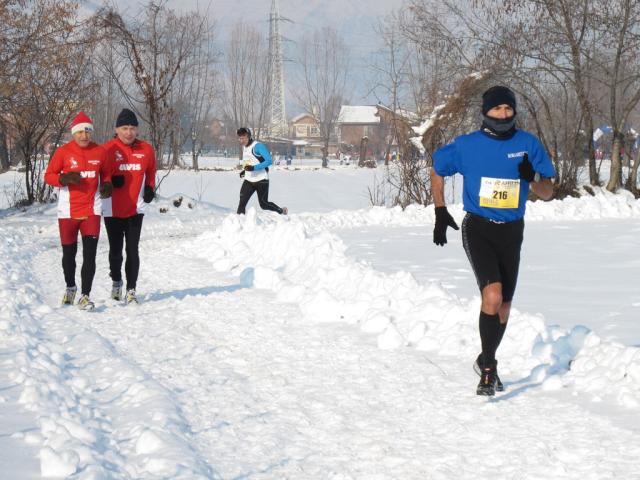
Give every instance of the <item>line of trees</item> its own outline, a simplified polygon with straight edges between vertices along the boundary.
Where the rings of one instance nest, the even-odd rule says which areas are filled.
[[[606,176],[609,191],[623,186],[638,196],[637,173],[640,166],[640,149],[634,147],[637,136],[630,127],[637,121],[640,94],[640,0],[612,0],[605,5],[591,0],[472,0],[471,4],[457,0],[411,0],[375,28],[381,49],[370,63],[366,77],[371,93],[391,110],[393,120],[387,140],[387,159],[394,141],[398,142],[394,204],[429,203],[429,152],[458,134],[477,128],[480,93],[490,84],[501,83],[511,86],[519,96],[519,125],[536,133],[549,151],[558,172],[557,189],[560,194],[572,194],[583,178],[598,186]],[[256,138],[264,137],[269,118],[270,61],[266,33],[240,22],[232,27],[229,38],[217,39],[217,26],[206,12],[173,11],[164,0],[152,0],[135,11],[104,7],[90,15],[81,12],[77,0],[6,0],[0,3],[0,172],[17,163],[25,168],[24,196],[27,203],[46,201],[52,193],[42,182],[42,173],[53,150],[66,139],[68,121],[79,110],[86,110],[95,120],[97,142],[111,137],[114,120],[121,107],[133,108],[142,120],[142,135],[151,141],[166,172],[182,162],[180,153],[186,144],[191,151],[191,165],[197,170],[199,154],[210,139],[212,119],[220,119],[226,127],[230,150],[234,148],[233,133],[238,126],[252,126]],[[352,86],[350,46],[335,30],[327,28],[309,32],[296,43],[293,58],[287,60],[287,90],[300,107],[316,117],[324,146],[323,158],[325,166],[340,105],[346,103]],[[433,119],[421,138],[427,155],[417,155],[404,112],[413,111],[421,120]],[[595,144],[594,134],[600,124],[610,125],[612,133]],[[610,157],[609,171],[604,174],[598,149],[604,145]]]
[[[266,33],[243,22],[235,23],[228,39],[218,39],[216,25],[207,12],[171,10],[165,0],[153,0],[135,9],[108,4],[89,15],[81,10],[78,0],[7,0],[0,3],[0,172],[7,170],[11,163],[25,168],[24,204],[50,200],[53,191],[43,183],[43,172],[56,147],[68,140],[67,128],[71,118],[80,110],[86,111],[94,120],[96,142],[105,141],[113,135],[113,125],[120,108],[127,107],[137,112],[141,123],[141,136],[151,142],[167,175],[175,165],[183,166],[181,152],[187,145],[191,152],[191,167],[197,170],[199,157],[205,145],[212,142],[212,122],[220,120],[227,138],[223,146],[231,151],[238,148],[234,133],[238,126],[252,126],[256,138],[264,136],[269,119],[270,60]],[[325,165],[328,157],[328,145],[342,100],[348,72],[348,51],[342,38],[333,30],[327,28],[306,36],[296,46],[296,59],[289,63],[301,75],[288,88],[301,106],[318,116],[323,136]]]
[[[307,33],[296,43],[294,57],[286,62],[290,65],[287,88],[293,99],[302,110],[313,115],[317,119],[322,145],[322,163],[325,168],[328,163],[329,143],[334,140],[335,124],[348,89],[349,65],[350,58],[348,46],[340,34],[334,29],[326,27]],[[227,48],[224,104],[220,109],[230,124],[249,126],[253,128],[254,137],[258,139],[267,132],[265,126],[269,123],[271,66],[267,40],[255,27],[238,22],[233,28]]]
[[[8,0],[0,3],[0,129],[0,137],[4,142],[1,159],[3,169],[8,168],[10,149],[8,145],[8,138],[16,139],[13,150],[24,165],[26,198],[29,202],[46,200],[48,190],[40,179],[45,165],[40,154],[47,144],[60,142],[73,108],[85,106],[81,92],[91,91],[93,81],[92,76],[83,74],[87,64],[87,44],[78,23],[75,13],[75,5],[69,2]]]
[[[390,60],[377,68],[377,91],[389,104],[415,110],[423,120],[432,118],[431,127],[424,132],[423,143],[426,148],[425,169],[430,165],[429,153],[456,135],[478,127],[480,94],[491,84],[506,84],[516,91],[520,101],[518,111],[519,125],[537,134],[549,152],[558,172],[556,188],[559,195],[571,195],[585,178],[591,185],[603,185],[602,178],[607,177],[606,188],[611,191],[624,187],[638,196],[637,173],[640,161],[640,151],[636,143],[638,134],[630,128],[637,121],[640,94],[640,0],[613,0],[604,4],[590,0],[477,0],[465,3],[454,0],[412,0],[381,24],[382,56]],[[411,173],[409,181],[399,181],[396,203],[430,202],[430,194],[415,198],[403,194],[402,190],[415,190],[413,183],[425,187],[419,175]],[[596,142],[594,134],[601,124],[610,125],[612,133]],[[606,149],[610,160],[608,175],[601,171],[602,156],[599,150]],[[404,159],[411,162],[411,145],[407,143]]]
[[[67,139],[69,120],[80,110],[86,110],[94,120],[96,141],[102,142],[112,136],[115,117],[124,106],[136,110],[142,122],[142,135],[152,143],[163,166],[169,170],[180,161],[180,149],[190,139],[193,155],[193,166],[197,168],[197,157],[205,140],[207,123],[216,97],[220,95],[217,65],[220,55],[214,44],[215,25],[204,15],[194,12],[176,12],[168,8],[165,0],[152,0],[139,11],[120,12],[114,7],[104,7],[88,17],[80,11],[78,2],[62,0],[6,0],[0,4],[0,171],[7,170],[11,159],[25,169],[24,204],[49,200],[52,191],[43,182],[42,174],[54,150]]]

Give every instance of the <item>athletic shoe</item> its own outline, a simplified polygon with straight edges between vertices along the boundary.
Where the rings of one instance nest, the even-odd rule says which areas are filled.
[[[95,304],[90,300],[88,295],[84,294],[83,294],[78,301],[77,305],[79,309],[87,311],[92,310],[95,308]]]
[[[127,304],[138,304],[138,301],[136,295],[135,289],[128,289],[126,293],[125,302]]]
[[[490,396],[495,395],[496,385],[496,378],[495,371],[496,373],[495,367],[486,367],[482,369],[480,377],[480,381],[477,387],[477,395]]]
[[[111,298],[114,300],[118,301],[122,300],[122,288],[123,284],[122,280],[118,281],[113,281],[112,285]]]
[[[71,287],[67,287],[63,296],[62,301],[62,305],[73,305],[75,300],[75,297],[77,292],[77,288],[78,287],[75,286]]]
[[[481,377],[482,371],[482,353],[478,355],[478,357],[474,363],[473,368],[477,375]],[[496,360],[495,371],[495,376],[496,382],[495,391],[500,392],[504,391],[504,386],[499,377],[497,371],[497,362]]]
[[[282,214],[284,215],[288,215],[288,209],[287,207],[283,207],[282,210]]]

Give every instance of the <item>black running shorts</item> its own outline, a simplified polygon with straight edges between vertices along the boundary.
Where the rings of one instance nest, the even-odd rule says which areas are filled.
[[[462,233],[463,245],[475,275],[480,291],[489,284],[498,282],[502,283],[502,292],[503,302],[510,302],[513,298],[517,281],[519,267],[521,246],[523,239],[524,219],[505,223],[495,223],[483,217],[468,212],[462,223]]]

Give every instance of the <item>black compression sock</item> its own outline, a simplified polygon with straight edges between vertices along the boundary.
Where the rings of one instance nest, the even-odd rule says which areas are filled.
[[[83,264],[81,269],[82,289],[82,294],[89,295],[91,289],[96,267],[96,254],[98,241],[98,237],[92,236],[82,237],[83,247]]]
[[[77,242],[72,244],[66,245],[62,245],[63,254],[62,261],[63,271],[67,288],[68,287],[73,287],[76,285],[75,281],[76,261],[75,259],[77,251]]]
[[[507,323],[505,322],[506,323],[499,322],[499,334],[497,340],[496,347],[496,351],[497,349],[501,343],[502,340],[506,329]]]
[[[482,347],[483,363],[485,365],[492,365],[496,363],[495,355],[499,341],[501,332],[501,326],[498,313],[491,315],[481,311],[479,318],[479,327]]]

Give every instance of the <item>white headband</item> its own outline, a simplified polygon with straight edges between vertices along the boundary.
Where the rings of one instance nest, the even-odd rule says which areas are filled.
[[[84,131],[93,132],[93,125],[90,123],[78,123],[71,128],[71,133],[73,134],[80,131]]]

